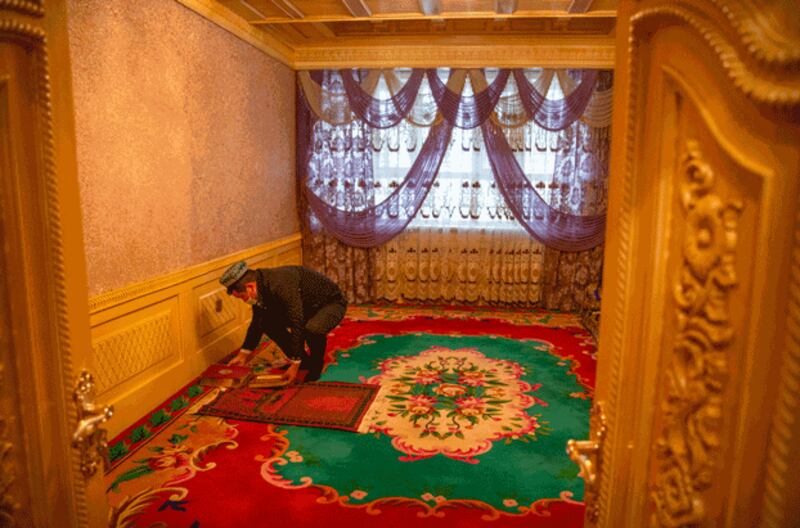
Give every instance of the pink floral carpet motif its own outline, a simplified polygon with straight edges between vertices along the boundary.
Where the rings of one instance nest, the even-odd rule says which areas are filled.
[[[517,362],[489,358],[473,348],[454,349],[434,347],[413,356],[403,356],[387,359],[380,364],[381,374],[369,378],[367,382],[382,387],[360,428],[361,432],[380,432],[392,438],[392,445],[404,455],[400,460],[415,460],[441,454],[450,458],[472,463],[478,463],[475,457],[490,450],[494,441],[527,436],[534,440],[540,425],[535,414],[531,415],[525,410],[535,405],[547,406],[546,402],[527,393],[539,388],[521,380],[523,370]]]

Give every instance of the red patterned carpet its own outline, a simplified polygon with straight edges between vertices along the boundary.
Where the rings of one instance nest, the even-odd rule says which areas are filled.
[[[567,439],[588,437],[588,413],[594,388],[595,346],[590,335],[571,314],[454,308],[387,307],[351,307],[344,322],[331,335],[323,382],[377,384],[381,389],[364,415],[359,432],[261,423],[194,414],[217,395],[192,383],[110,443],[113,467],[106,476],[112,510],[111,526],[223,527],[285,525],[304,526],[481,526],[582,527],[583,483],[563,450]]]

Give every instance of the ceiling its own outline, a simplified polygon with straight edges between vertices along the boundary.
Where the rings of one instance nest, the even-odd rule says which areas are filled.
[[[613,64],[614,29],[616,20],[617,0],[178,0],[210,18],[209,11],[267,46],[278,59],[298,69],[329,66],[396,66],[478,66],[563,65],[609,67]]]

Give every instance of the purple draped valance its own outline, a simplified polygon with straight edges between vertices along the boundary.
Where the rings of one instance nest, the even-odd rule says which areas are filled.
[[[597,81],[598,70],[578,70],[578,85],[569,95],[557,100],[550,100],[546,98],[546,94],[541,94],[526,78],[522,70],[516,69],[514,73],[514,77],[522,103],[530,119],[534,121],[537,125],[547,130],[554,131],[561,130],[570,125],[582,115],[594,91]]]
[[[549,100],[527,78],[523,70],[501,69],[490,85],[481,77],[483,88],[469,97],[456,93],[440,79],[436,70],[414,69],[405,84],[388,99],[378,99],[363,89],[356,77],[358,70],[329,71],[327,76],[313,71],[310,78],[324,89],[326,80],[336,75],[340,78],[350,110],[365,126],[381,129],[397,126],[411,112],[425,77],[441,118],[433,125],[410,170],[389,196],[377,203],[364,203],[356,208],[333,203],[313,184],[309,167],[313,146],[314,124],[318,118],[310,110],[301,90],[298,86],[297,174],[304,199],[322,226],[342,242],[355,247],[371,247],[385,243],[405,229],[421,206],[436,177],[447,150],[454,127],[469,129],[481,126],[486,151],[498,188],[515,217],[532,236],[547,246],[566,251],[586,250],[602,243],[605,225],[605,214],[586,216],[569,214],[548,205],[528,179],[515,157],[502,129],[491,117],[512,75],[525,114],[540,127],[552,131],[566,129],[582,116],[599,80],[597,70],[578,70],[573,72],[574,88],[561,99]],[[365,182],[363,176],[354,175],[352,185]],[[481,70],[472,70],[471,75],[484,75]],[[479,87],[473,82],[473,90]]]
[[[423,77],[423,71],[415,69],[406,84],[388,100],[377,99],[370,94],[364,91],[353,75],[353,70],[342,69],[340,73],[350,106],[354,113],[371,127],[383,129],[397,125],[400,121],[407,116],[417,96]]]
[[[440,79],[435,69],[430,69],[426,71],[428,82],[434,99],[443,117],[459,128],[470,129],[479,126],[490,117],[504,89],[510,74],[510,70],[501,70],[493,82],[484,90],[471,96],[465,96],[452,92]]]

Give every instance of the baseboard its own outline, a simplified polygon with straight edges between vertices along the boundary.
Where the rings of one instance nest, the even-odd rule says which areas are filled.
[[[108,424],[110,438],[135,421],[146,411],[159,404],[205,369],[241,345],[252,312],[248,306],[228,296],[218,282],[219,275],[233,262],[245,259],[251,267],[268,267],[301,263],[301,236],[296,234],[269,243],[93,297],[89,302],[93,350],[91,371],[94,375],[97,387],[97,401],[115,406],[115,414]]]

